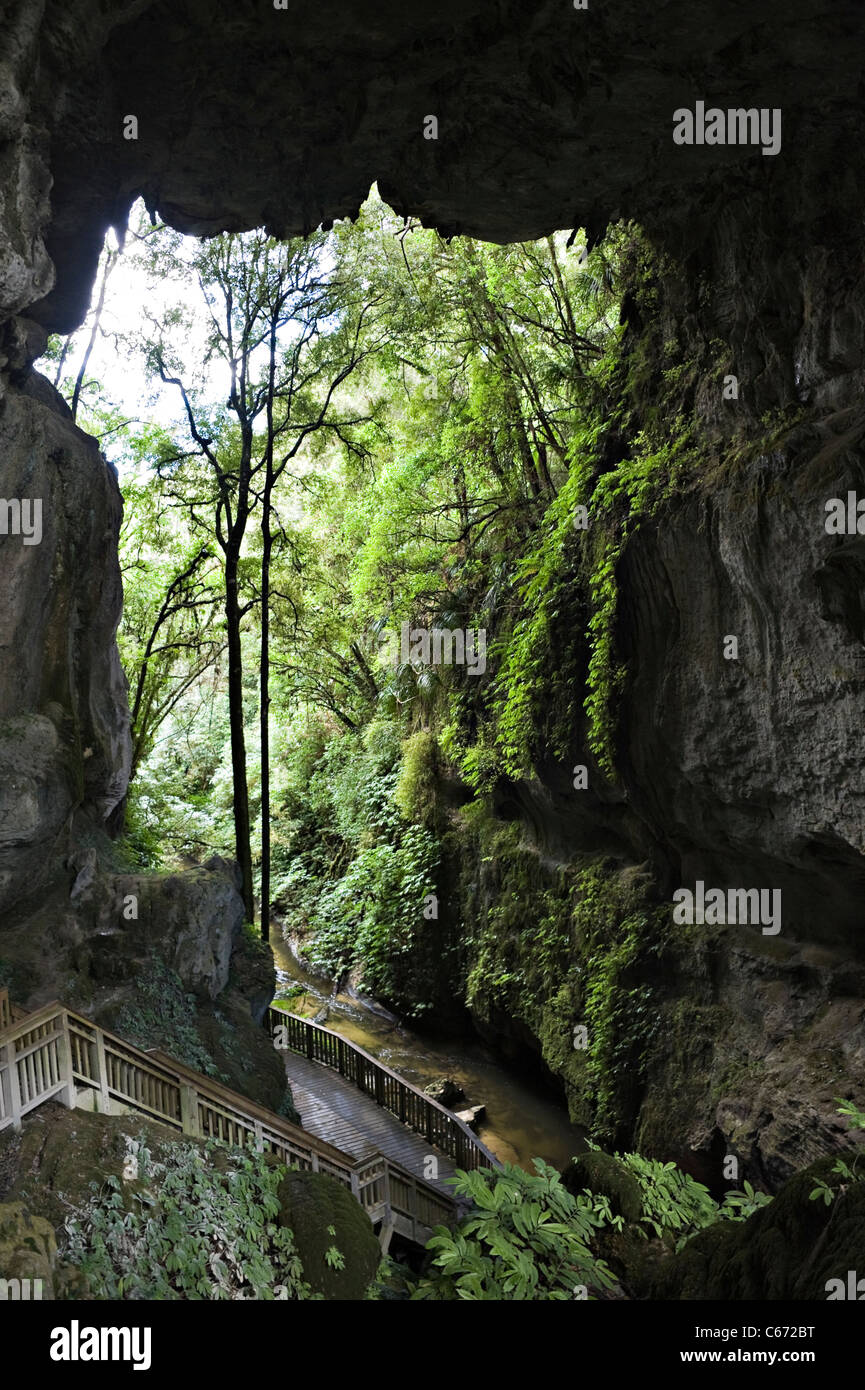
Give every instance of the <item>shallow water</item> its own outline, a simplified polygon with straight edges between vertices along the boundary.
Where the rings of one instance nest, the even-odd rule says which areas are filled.
[[[331,982],[314,974],[298,960],[293,947],[275,926],[272,944],[281,995],[290,984],[303,984],[306,994],[291,1001],[291,1011],[312,1019],[326,1004],[329,1014],[322,1024],[360,1046],[420,1089],[444,1075],[461,1084],[467,1097],[457,1108],[484,1103],[488,1114],[478,1130],[481,1139],[500,1160],[518,1164],[529,1171],[536,1156],[561,1169],[584,1146],[580,1130],[569,1122],[566,1106],[542,1084],[512,1071],[479,1041],[430,1039],[412,1031],[373,1001],[351,993],[334,994]]]

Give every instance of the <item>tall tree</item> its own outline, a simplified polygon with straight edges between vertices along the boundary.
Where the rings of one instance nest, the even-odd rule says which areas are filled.
[[[158,377],[179,392],[189,434],[204,471],[178,456],[161,470],[165,486],[201,529],[214,538],[222,556],[236,849],[248,919],[254,920],[251,824],[244,711],[242,625],[247,614],[257,605],[261,626],[259,733],[262,747],[262,934],[268,935],[270,884],[270,793],[269,706],[271,566],[274,541],[275,499],[280,480],[314,435],[324,430],[354,449],[353,432],[370,421],[370,412],[340,399],[340,388],[376,348],[369,322],[372,303],[335,275],[325,234],[281,244],[260,232],[242,236],[224,235],[198,248],[188,264],[207,306],[208,323],[201,372],[212,371],[215,361],[224,364],[230,384],[226,407],[214,409],[200,380],[192,387],[182,348],[170,344],[171,331],[183,323],[179,313],[157,327],[150,358]],[[260,510],[262,557],[256,584],[245,551],[251,519]],[[155,269],[181,250],[176,237],[166,247],[151,248]]]
[[[214,620],[220,602],[210,547],[188,533],[188,528],[167,512],[157,492],[145,481],[127,480],[125,484],[125,509],[120,548],[124,590],[124,611],[120,638],[121,652],[131,689],[132,781],[152,747],[158,732],[188,692],[219,659],[225,648],[222,631]]]

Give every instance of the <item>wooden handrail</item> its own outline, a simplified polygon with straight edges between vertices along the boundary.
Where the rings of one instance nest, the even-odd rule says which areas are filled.
[[[244,1097],[242,1101],[242,1113],[245,1118],[270,1125],[275,1121],[291,1136],[301,1136],[307,1145],[321,1156],[351,1167],[354,1160],[334,1146],[253,1101]],[[156,1058],[168,1066],[176,1077],[188,1080],[195,1085],[200,1095],[227,1107],[236,1105],[239,1095],[217,1081],[205,1077],[158,1049],[150,1049],[145,1056]]]
[[[287,1011],[270,1006],[268,1017],[272,1036],[277,1026],[285,1027],[290,1049],[337,1070],[415,1132],[423,1134],[429,1143],[457,1161],[465,1169],[501,1167],[500,1162],[471,1129],[453,1113],[358,1046],[333,1031]]]
[[[458,1210],[455,1200],[379,1152],[359,1160],[269,1110],[156,1050],[147,1053],[56,1001],[25,1015],[11,1004],[4,989],[0,1031],[0,1131],[10,1126],[20,1128],[24,1114],[53,1098],[75,1109],[81,1088],[99,1093],[106,1112],[114,1103],[143,1114],[186,1134],[242,1145],[251,1139],[259,1151],[267,1149],[289,1165],[329,1174],[347,1186],[374,1222],[381,1219],[383,1232],[396,1228],[413,1240],[425,1240],[435,1224],[453,1222]]]

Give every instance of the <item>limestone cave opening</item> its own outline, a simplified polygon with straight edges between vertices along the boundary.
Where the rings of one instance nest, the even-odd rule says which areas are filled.
[[[30,1301],[604,1301],[623,1328],[661,1302],[695,1344],[691,1300],[712,1300],[711,1337],[733,1337],[745,1301],[767,1358],[779,1323],[820,1325],[816,1305],[865,1297],[863,846],[860,736],[865,658],[856,498],[864,493],[861,10],[854,1],[731,4],[381,3],[163,0],[8,2],[0,31],[0,1300]],[[58,1328],[53,1359],[113,1359],[96,1330]],[[150,1364],[129,1330],[128,1360]]]

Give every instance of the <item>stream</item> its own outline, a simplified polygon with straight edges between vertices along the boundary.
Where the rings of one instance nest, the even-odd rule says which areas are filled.
[[[470,1038],[450,1041],[420,1036],[372,1000],[351,992],[334,993],[333,982],[315,973],[297,955],[297,943],[286,940],[275,922],[271,944],[278,977],[277,998],[293,986],[301,984],[306,992],[291,1001],[291,1012],[313,1019],[325,1005],[329,1015],[320,1021],[328,1028],[361,1047],[420,1089],[444,1076],[461,1084],[466,1096],[455,1108],[485,1104],[487,1118],[479,1125],[479,1136],[497,1158],[535,1172],[531,1161],[536,1155],[561,1170],[584,1146],[580,1130],[569,1122],[566,1105],[542,1085],[508,1069],[484,1043]]]

